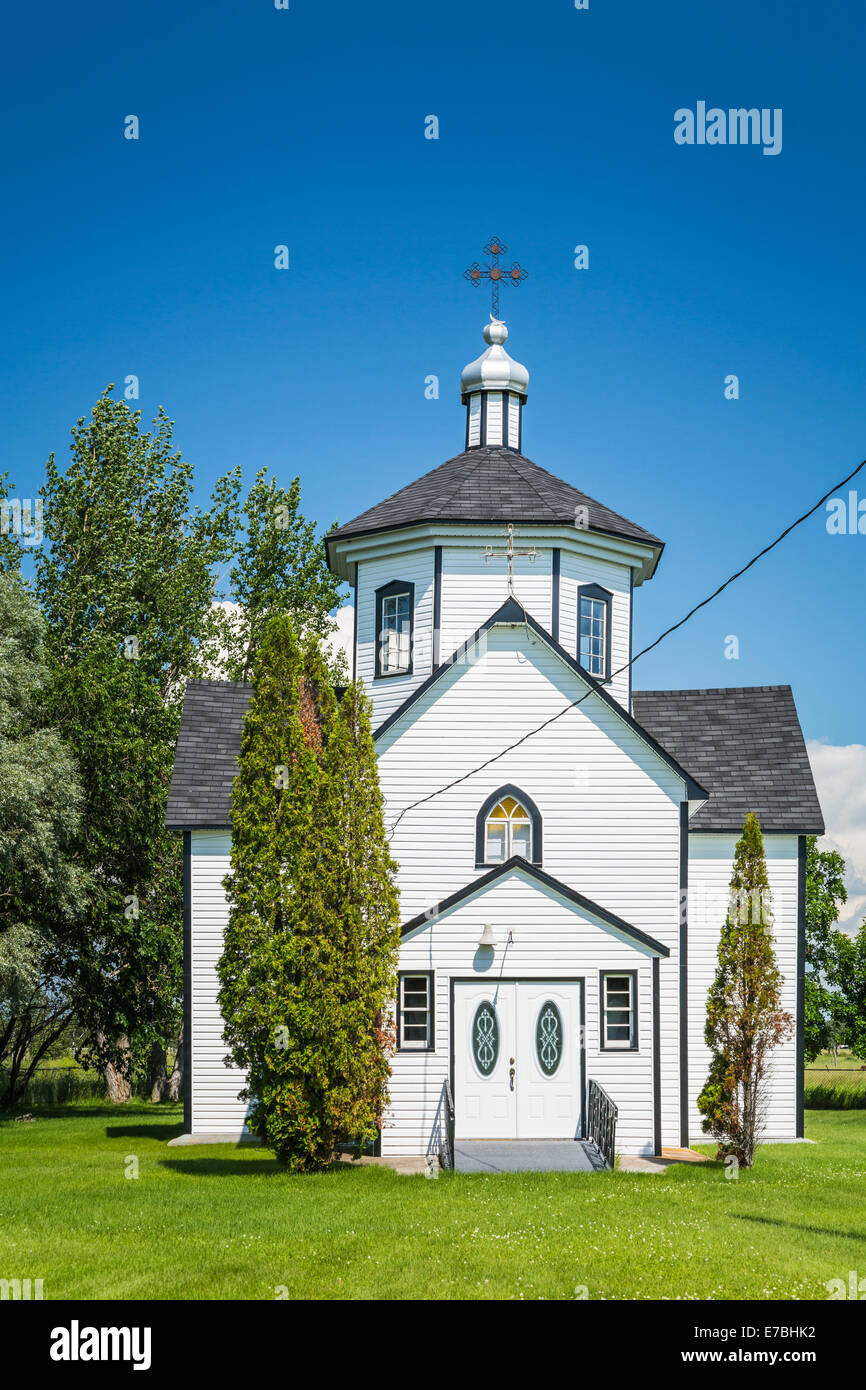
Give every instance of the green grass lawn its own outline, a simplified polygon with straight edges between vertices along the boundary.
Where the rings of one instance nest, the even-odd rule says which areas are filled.
[[[817,1112],[807,1115],[807,1132],[816,1145],[779,1145],[761,1149],[755,1168],[732,1182],[718,1164],[675,1166],[663,1176],[622,1173],[402,1177],[382,1168],[342,1165],[322,1176],[289,1177],[260,1148],[227,1146],[167,1149],[166,1141],[181,1131],[180,1109],[134,1103],[122,1108],[90,1104],[36,1117],[33,1122],[0,1122],[0,1277],[44,1279],[44,1298],[273,1299],[279,1285],[300,1298],[571,1298],[584,1285],[590,1299],[827,1298],[826,1280],[866,1272],[866,1112]],[[126,1177],[136,1158],[139,1177]]]

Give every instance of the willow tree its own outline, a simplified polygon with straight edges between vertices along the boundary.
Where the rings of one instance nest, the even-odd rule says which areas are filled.
[[[794,1020],[781,1006],[782,977],[776,963],[772,937],[772,902],[760,824],[755,814],[749,813],[735,851],[728,913],[719,939],[717,971],[708,996],[705,1038],[712,1055],[708,1078],[698,1099],[704,1131],[717,1139],[717,1157],[735,1156],[742,1166],[751,1167],[760,1133],[765,1101],[765,1083],[769,1053],[790,1034]]]
[[[73,758],[54,730],[44,726],[44,703],[50,680],[44,647],[44,623],[36,603],[13,568],[0,573],[0,753],[3,769],[0,785],[0,1105],[11,1105],[21,1097],[38,1063],[66,1029],[72,1017],[68,985],[57,967],[58,934],[64,923],[76,920],[85,905],[87,882],[76,860],[75,845],[80,828],[83,799]]]
[[[386,1098],[389,1040],[387,1013],[394,991],[399,930],[393,862],[387,849],[368,705],[361,689],[350,686],[338,706],[320,648],[310,635],[301,646],[288,616],[274,617],[265,631],[253,668],[254,689],[244,724],[238,774],[232,791],[232,868],[225,884],[231,910],[220,965],[220,1004],[231,1061],[247,1072],[248,1127],[292,1170],[317,1169],[331,1162],[340,1143],[362,1145],[375,1136]]]

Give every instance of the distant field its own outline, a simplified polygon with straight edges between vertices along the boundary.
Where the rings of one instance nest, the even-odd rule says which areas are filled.
[[[862,1060],[847,1053],[839,1053],[838,1065],[834,1064],[832,1054],[824,1053],[804,1068],[804,1095],[806,1108],[815,1109],[866,1109],[866,1070],[861,1070]]]
[[[832,1071],[851,1070],[858,1070],[863,1068],[863,1075],[866,1076],[866,1061],[854,1055],[847,1051],[843,1052],[840,1051],[835,1062],[832,1053],[821,1053],[814,1061],[807,1063],[807,1070],[828,1069]]]

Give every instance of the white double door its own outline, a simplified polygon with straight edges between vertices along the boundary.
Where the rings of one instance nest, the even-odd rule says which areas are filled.
[[[580,981],[505,980],[497,982],[457,981],[454,985],[454,1078],[455,1130],[457,1139],[551,1139],[574,1138],[580,1136],[582,1088],[580,1034]]]

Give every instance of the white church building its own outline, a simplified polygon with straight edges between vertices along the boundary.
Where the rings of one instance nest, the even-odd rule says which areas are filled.
[[[452,1121],[456,1141],[571,1140],[596,1136],[599,1103],[616,1107],[615,1151],[648,1156],[703,1140],[696,1100],[706,1078],[705,1013],[736,843],[748,811],[756,812],[763,830],[773,900],[775,949],[796,1031],[773,1055],[765,1137],[789,1140],[801,1136],[806,835],[823,833],[821,814],[790,686],[646,691],[631,688],[633,602],[662,559],[663,541],[528,459],[523,452],[523,416],[530,375],[505,349],[506,325],[494,319],[483,331],[487,350],[462,373],[464,450],[327,536],[328,564],[354,590],[353,668],[371,696],[386,824],[399,871],[402,931],[390,1108],[379,1139],[382,1155],[440,1155]],[[226,1065],[216,972],[228,911],[222,883],[230,864],[230,795],[250,686],[191,680],[187,688],[167,821],[185,836],[185,1129],[190,1136],[239,1138],[244,1130],[243,1075]]]

